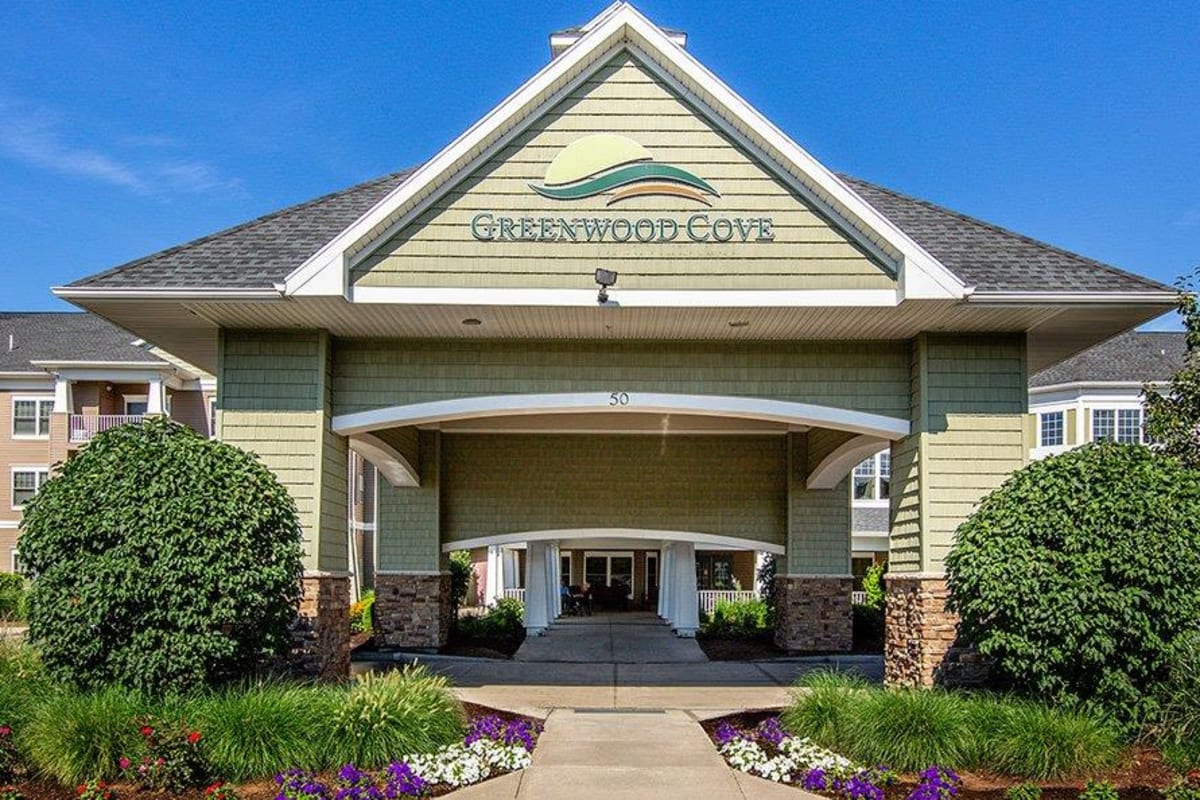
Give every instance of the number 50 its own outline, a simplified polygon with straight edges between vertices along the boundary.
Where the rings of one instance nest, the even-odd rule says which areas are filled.
[[[628,393],[624,392],[611,392],[609,398],[609,406],[624,406],[628,405],[630,399]]]

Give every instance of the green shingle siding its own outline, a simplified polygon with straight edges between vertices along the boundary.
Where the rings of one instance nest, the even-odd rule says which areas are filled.
[[[377,522],[377,569],[387,572],[403,571],[428,572],[439,570],[441,561],[439,537],[440,523],[440,459],[441,434],[435,431],[420,431],[419,436],[419,469],[421,486],[411,488],[396,488],[381,479],[379,483]]]
[[[628,528],[698,532],[783,544],[786,527],[785,441],[783,436],[489,435],[447,435],[443,435],[443,469],[442,524],[445,541],[533,530],[596,528]]]
[[[850,494],[848,479],[843,480],[832,490],[810,490],[805,484],[812,467],[829,451],[845,440],[840,432],[811,431],[789,434],[791,452],[787,469],[789,484],[788,535],[786,547],[786,573],[792,575],[809,575],[818,574],[849,575],[851,544]]]

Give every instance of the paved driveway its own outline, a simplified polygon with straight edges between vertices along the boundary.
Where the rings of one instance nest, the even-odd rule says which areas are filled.
[[[514,657],[514,661],[525,662],[597,664],[701,663],[709,661],[694,638],[679,638],[665,623],[651,612],[599,613],[592,616],[566,617],[557,621],[541,636],[527,638]]]

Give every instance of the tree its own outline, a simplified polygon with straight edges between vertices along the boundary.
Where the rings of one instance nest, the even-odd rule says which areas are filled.
[[[1148,437],[1160,452],[1176,457],[1193,468],[1200,468],[1200,308],[1197,303],[1196,293],[1200,270],[1199,266],[1190,277],[1181,279],[1178,283],[1181,290],[1178,306],[1186,331],[1186,359],[1184,365],[1172,378],[1166,391],[1161,393],[1148,384],[1142,390],[1147,413],[1145,428]]]
[[[99,434],[75,457],[67,461],[26,506],[21,543],[22,561],[34,576],[29,602],[29,634],[52,674],[83,689],[115,684],[149,692],[184,691],[233,679],[253,670],[263,657],[287,652],[302,568],[297,506],[274,475],[254,456],[168,420],[150,419],[139,425],[122,426]]]
[[[1062,705],[1095,704],[1128,723],[1155,713],[1155,691],[1165,679],[1178,644],[1200,619],[1200,595],[1194,579],[1200,572],[1200,473],[1143,446],[1105,442],[1088,445],[1032,464],[1014,474],[960,526],[946,564],[951,608],[961,615],[960,635],[981,653],[993,658],[1000,681],[1022,692]]]

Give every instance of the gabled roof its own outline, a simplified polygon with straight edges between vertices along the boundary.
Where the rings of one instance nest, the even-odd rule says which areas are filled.
[[[414,170],[408,169],[370,180],[266,215],[256,219],[144,257],[72,283],[74,287],[266,288],[284,280],[287,275],[404,181]]]
[[[31,362],[115,362],[161,364],[163,360],[144,346],[134,344],[136,336],[91,313],[73,312],[0,312],[0,372],[45,372]],[[9,350],[10,335],[13,346]]]
[[[1186,356],[1186,341],[1184,332],[1141,332],[1133,331],[1112,338],[1033,375],[1029,381],[1032,388],[1078,383],[1137,383],[1166,381],[1184,364]]]
[[[72,283],[73,287],[267,288],[282,281],[321,247],[407,179],[415,169],[408,169],[362,183],[163,251]],[[929,202],[841,173],[841,180],[966,282],[981,292],[1170,292],[1170,287]]]

